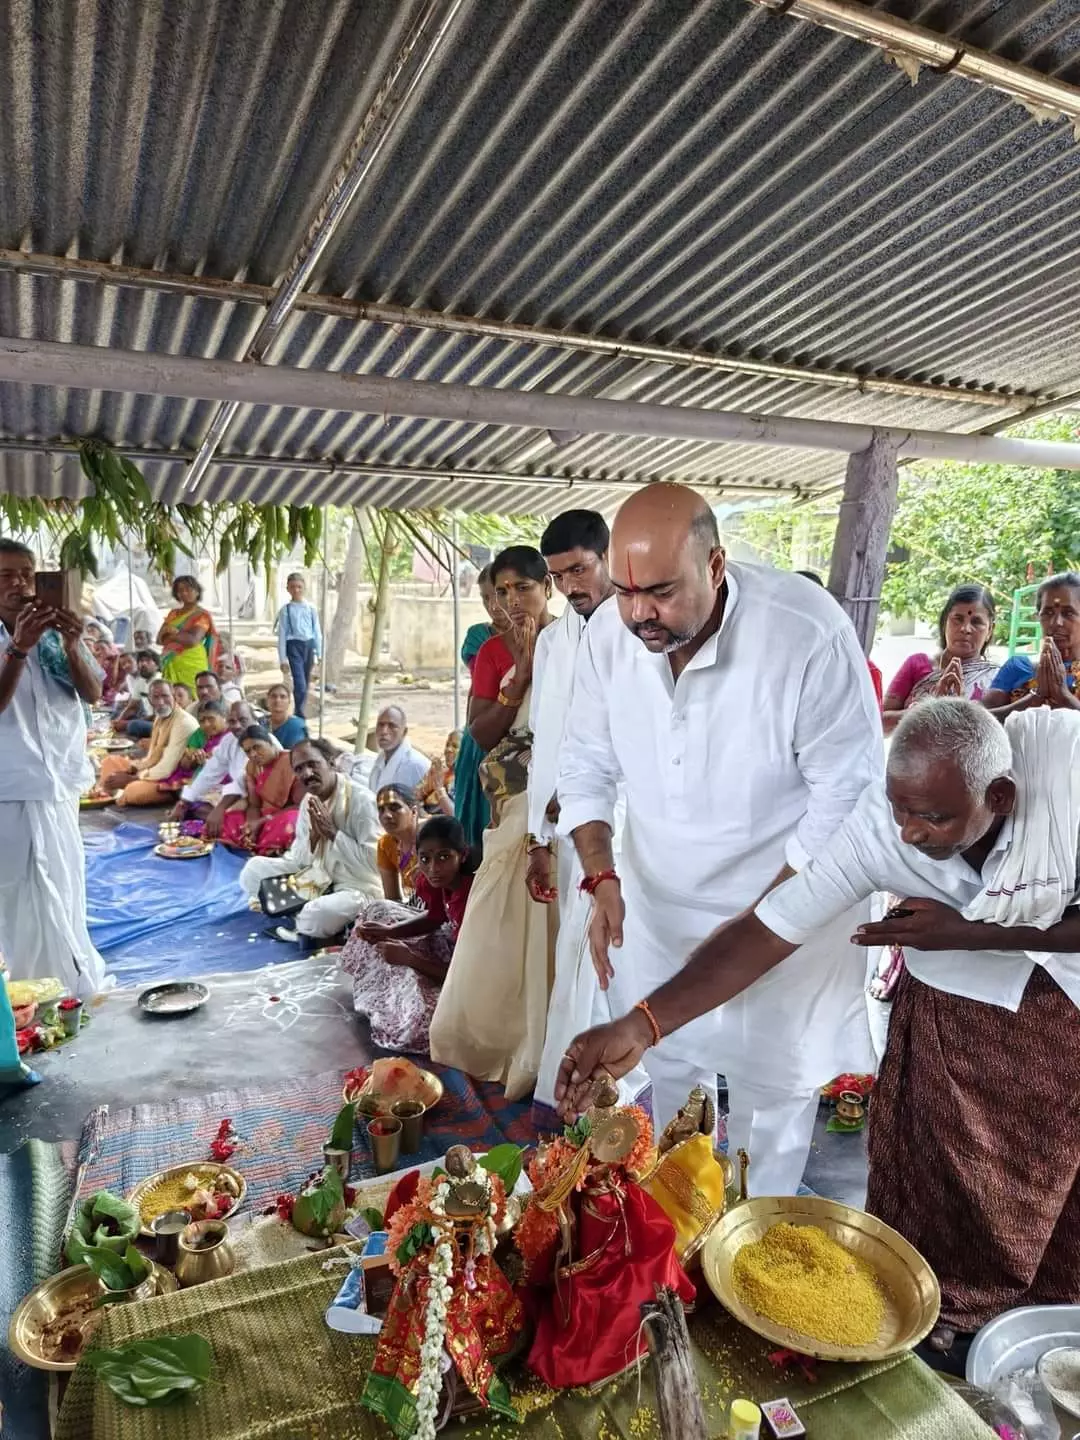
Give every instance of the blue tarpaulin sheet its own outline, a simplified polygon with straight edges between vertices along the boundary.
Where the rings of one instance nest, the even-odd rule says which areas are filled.
[[[126,821],[109,832],[86,833],[88,922],[91,938],[122,986],[205,973],[254,969],[271,962],[298,958],[294,948],[263,936],[268,920],[248,908],[248,898],[237,884],[244,858],[216,845],[209,857],[180,861],[163,860],[152,853],[158,839],[156,830]]]

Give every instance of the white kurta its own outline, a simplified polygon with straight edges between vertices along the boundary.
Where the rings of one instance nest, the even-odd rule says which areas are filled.
[[[426,776],[430,768],[430,760],[414,748],[406,737],[389,757],[380,751],[371,769],[369,779],[370,788],[375,794],[385,786],[395,783],[415,789]]]
[[[0,901],[0,949],[14,978],[58,977],[79,998],[88,998],[105,985],[105,965],[90,939],[86,921],[85,857],[79,827],[78,797],[94,780],[86,752],[86,726],[82,703],[73,692],[42,669],[35,649],[30,652],[10,703],[0,715]],[[0,625],[0,650],[6,650],[11,640]]]
[[[245,777],[247,757],[235,735],[230,731],[223,737],[206,762],[195,774],[192,779],[181,791],[181,799],[189,803],[209,802],[216,793],[222,796],[240,796],[246,794]]]
[[[732,563],[723,624],[674,681],[667,656],[650,654],[623,624],[613,600],[592,616],[579,652],[575,678],[575,723],[564,740],[558,784],[563,834],[593,820],[612,822],[618,780],[625,782],[627,815],[620,869],[626,912],[623,948],[613,951],[612,1007],[621,1013],[681,969],[690,950],[720,924],[756,901],[786,864],[798,868],[825,843],[882,767],[881,725],[866,662],[850,622],[828,594],[795,575]],[[860,969],[850,963],[850,935],[860,915],[847,915],[730,1003],[690,1024],[647,1053],[657,1122],[666,1124],[696,1082],[714,1088],[717,1070],[729,1081],[729,1139],[751,1151],[756,1193],[787,1193],[798,1187],[812,1131],[818,1087],[846,1068],[872,1068]]]
[[[239,882],[246,893],[255,898],[263,880],[279,875],[294,875],[298,887],[309,886],[317,893],[294,918],[297,933],[311,937],[333,936],[353,920],[368,900],[382,897],[382,885],[375,856],[380,829],[374,796],[367,788],[338,773],[331,812],[338,829],[333,841],[311,843],[308,794],[300,803],[294,840],[283,856],[251,858],[240,871]]]
[[[534,1098],[554,1109],[554,1085],[563,1054],[576,1034],[613,1018],[608,994],[600,989],[589,952],[588,928],[593,902],[578,889],[583,873],[572,841],[564,840],[556,849],[559,926],[555,957],[555,977],[549,1005],[546,1035]],[[573,681],[576,657],[586,623],[569,604],[558,620],[539,634],[534,655],[531,709],[534,739],[529,772],[529,831],[537,837],[555,841],[558,828],[546,818],[547,804],[557,792],[559,758],[565,734],[573,719]],[[622,1097],[629,1104],[645,1086],[649,1078],[639,1066],[620,1082]],[[617,848],[621,840],[621,803],[613,843]]]

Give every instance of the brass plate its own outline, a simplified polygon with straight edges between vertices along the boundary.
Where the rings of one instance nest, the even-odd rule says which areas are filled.
[[[67,1308],[81,1300],[95,1298],[104,1292],[100,1283],[86,1264],[67,1269],[49,1278],[24,1297],[13,1314],[9,1325],[8,1346],[18,1359],[31,1366],[43,1370],[69,1372],[75,1369],[79,1357],[68,1360],[56,1360],[44,1357],[41,1347],[42,1328]],[[157,1295],[170,1293],[178,1289],[175,1277],[162,1267],[151,1261],[157,1281]]]
[[[902,1236],[869,1213],[827,1199],[808,1197],[760,1197],[738,1203],[723,1217],[710,1234],[702,1252],[702,1268],[709,1287],[734,1318],[770,1342],[824,1360],[854,1362],[876,1361],[906,1352],[925,1338],[936,1323],[940,1305],[940,1288],[929,1264]],[[862,1346],[832,1345],[776,1324],[744,1304],[735,1293],[731,1277],[733,1260],[744,1245],[758,1241],[774,1223],[813,1224],[872,1266],[886,1293],[886,1312],[876,1339]]]
[[[203,857],[210,854],[215,846],[210,842],[204,842],[194,845],[177,848],[171,844],[163,842],[155,845],[153,853],[159,857],[170,860],[186,860]]]
[[[240,1193],[232,1208],[224,1218],[228,1220],[239,1211],[246,1197],[247,1185],[243,1176],[232,1166],[209,1161],[196,1160],[164,1169],[139,1182],[127,1195],[128,1202],[138,1207],[142,1219],[142,1202],[149,1192],[165,1182],[174,1179],[180,1179],[192,1172],[202,1179],[210,1179],[223,1172],[231,1175],[238,1186]],[[150,1239],[154,1234],[145,1220],[139,1234]]]
[[[79,803],[80,807],[88,809],[99,808],[112,804],[115,798],[113,795],[97,795],[89,794],[80,797]]]
[[[371,1077],[358,1091],[345,1086],[341,1092],[344,1103],[356,1102],[362,1099],[378,1099],[380,1107],[376,1114],[389,1116],[390,1106],[395,1100],[389,1098],[384,1101],[371,1089]],[[444,1087],[440,1078],[432,1072],[420,1068],[420,1073],[425,1082],[426,1089],[424,1097],[425,1113],[436,1108],[443,1099]]]

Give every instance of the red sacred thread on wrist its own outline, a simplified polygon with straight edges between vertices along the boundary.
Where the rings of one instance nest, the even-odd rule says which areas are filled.
[[[607,880],[616,881],[618,877],[615,869],[606,869],[594,875],[584,877],[579,886],[580,891],[588,895],[593,895],[598,886]]]
[[[656,1046],[662,1038],[662,1034],[661,1029],[647,1001],[643,999],[636,1003],[634,1008],[640,1010],[647,1018],[652,1028],[653,1034],[652,1046]]]

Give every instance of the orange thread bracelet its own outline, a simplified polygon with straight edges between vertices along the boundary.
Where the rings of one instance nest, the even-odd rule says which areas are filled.
[[[637,1002],[634,1008],[642,1011],[649,1021],[653,1032],[652,1046],[658,1045],[662,1038],[662,1031],[647,1001],[643,999]]]

